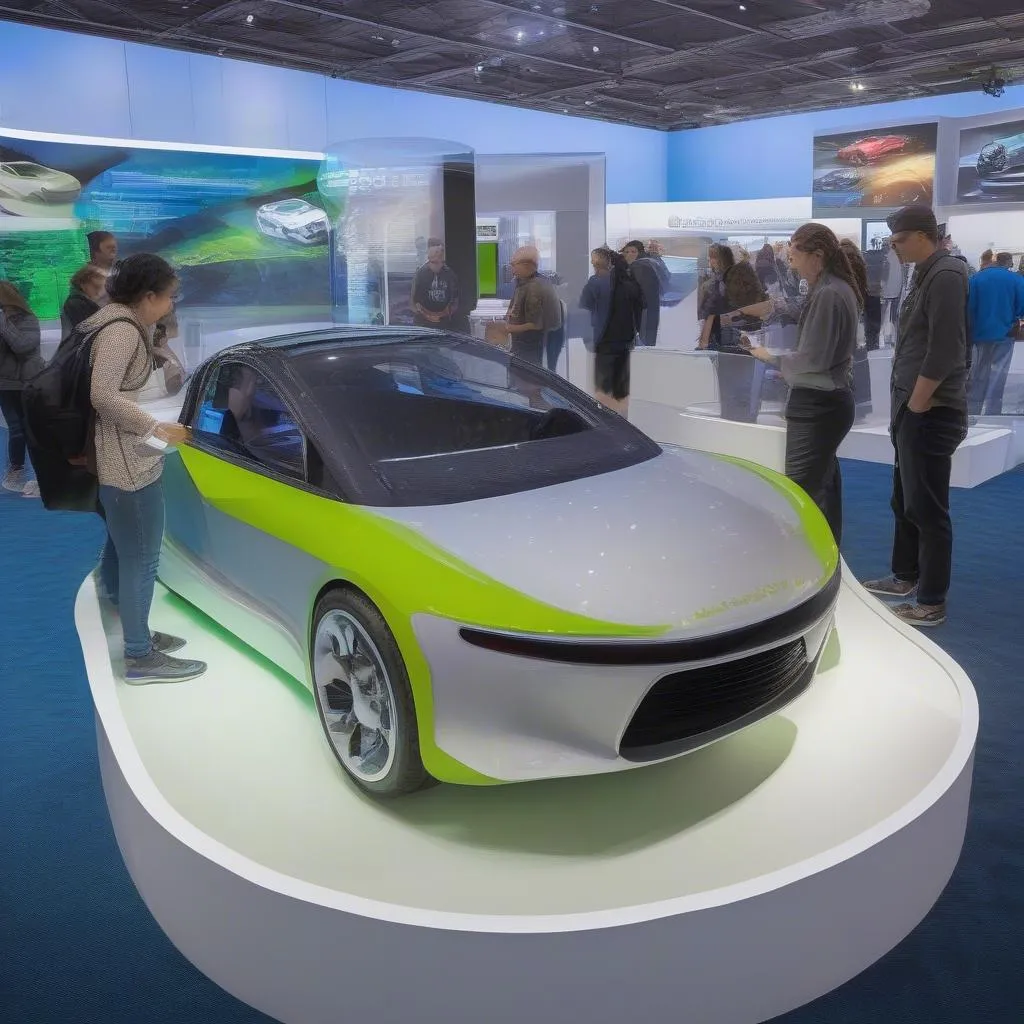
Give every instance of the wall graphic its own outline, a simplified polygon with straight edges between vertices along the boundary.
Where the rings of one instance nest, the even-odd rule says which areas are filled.
[[[55,319],[67,294],[68,277],[87,260],[86,232],[99,228],[116,234],[122,256],[141,251],[158,252],[178,269],[182,282],[182,302],[189,306],[326,306],[330,303],[329,218],[316,184],[320,160],[217,152],[200,152],[22,139],[0,134],[0,275],[14,281],[42,319]]]
[[[959,139],[959,161],[956,202],[965,204],[1004,203],[1024,203],[1024,119],[962,130]]]
[[[844,215],[855,216],[862,212],[878,216],[879,212],[913,204],[931,205],[933,200],[938,127],[936,122],[848,133],[816,136],[814,140],[814,174],[812,202],[814,216],[827,216],[841,209]]]

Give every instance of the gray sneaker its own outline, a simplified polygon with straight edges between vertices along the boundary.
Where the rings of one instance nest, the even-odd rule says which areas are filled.
[[[207,667],[206,663],[196,660],[175,658],[154,649],[148,656],[140,658],[125,657],[125,666],[124,681],[132,685],[144,685],[154,683],[172,683],[181,682],[196,678],[204,673]]]
[[[881,579],[865,581],[861,583],[868,592],[883,598],[905,598],[911,596],[916,590],[918,585],[916,581],[906,581],[900,580],[894,576],[889,576]]]
[[[893,613],[904,622],[911,625],[921,627],[930,627],[942,625],[946,621],[947,615],[945,603],[938,605],[924,605],[913,603],[904,603],[892,608]]]
[[[23,492],[27,479],[27,473],[24,468],[16,469],[8,468],[0,484],[3,489],[19,493]]]
[[[180,650],[186,646],[187,641],[181,638],[172,635],[154,631],[151,635],[154,650],[163,654],[172,654]]]

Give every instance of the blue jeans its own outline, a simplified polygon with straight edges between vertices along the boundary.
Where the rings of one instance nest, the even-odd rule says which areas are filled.
[[[998,415],[1002,413],[1003,396],[1016,342],[1012,340],[983,342],[973,344],[971,373],[968,384],[968,407],[971,415]]]
[[[8,435],[8,469],[20,469],[24,467],[26,459],[26,441],[24,427],[24,418],[22,408],[22,393],[17,390],[0,390],[0,410],[7,425]]]
[[[164,508],[161,480],[157,480],[138,491],[133,492],[106,485],[99,486],[99,498],[107,529],[107,538],[100,561],[100,582],[108,598],[119,608],[123,631],[125,656],[134,658],[145,657],[152,652],[152,637],[148,622],[154,591],[164,525]]]

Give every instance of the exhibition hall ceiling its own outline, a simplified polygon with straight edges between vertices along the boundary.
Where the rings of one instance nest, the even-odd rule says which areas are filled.
[[[0,0],[0,18],[306,70],[355,80],[664,129],[698,127],[775,114],[904,99],[968,90],[999,92],[999,82],[1024,81],[1024,6],[1020,0],[571,0],[63,0]]]

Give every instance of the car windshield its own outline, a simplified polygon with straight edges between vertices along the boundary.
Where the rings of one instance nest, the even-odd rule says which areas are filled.
[[[28,163],[14,163],[8,165],[9,169],[13,171],[16,175],[28,178],[34,178],[41,177],[49,173],[46,168],[39,165]]]
[[[455,336],[430,335],[379,342],[314,342],[292,351],[292,367],[309,387],[337,438],[347,438],[386,486],[396,503],[427,504],[509,493],[600,473],[646,460],[661,450],[648,438],[555,375],[522,362],[483,342]]]
[[[276,204],[275,209],[279,212],[299,212],[309,207],[309,204],[301,200],[294,199],[282,201]]]

